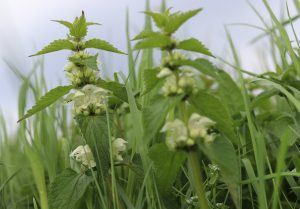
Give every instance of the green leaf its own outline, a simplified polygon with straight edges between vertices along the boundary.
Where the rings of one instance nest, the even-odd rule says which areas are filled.
[[[146,38],[140,41],[135,45],[134,49],[137,50],[151,48],[163,48],[168,46],[172,44],[172,41],[170,37],[161,34],[157,34],[147,38]]]
[[[234,148],[231,142],[224,137],[220,136],[214,140],[214,142],[203,145],[199,143],[200,148],[207,156],[212,162],[216,164],[220,167],[221,179],[223,181],[228,185],[228,188],[236,205],[238,205],[240,197],[239,187],[240,179],[240,169],[238,159]]]
[[[145,30],[143,31],[137,35],[134,39],[132,39],[133,41],[136,40],[147,38],[152,37],[150,36],[162,35],[158,32],[156,32],[149,30]]]
[[[77,16],[75,19],[73,23],[71,28],[70,29],[70,35],[77,38],[82,38],[86,36],[87,34],[87,30],[86,19],[83,11],[82,14],[79,18]]]
[[[253,99],[251,102],[251,109],[253,109],[258,106],[259,106],[268,99],[272,97],[273,96],[277,95],[281,92],[279,90],[275,89],[269,89],[271,90],[267,90],[259,94],[254,98]]]
[[[173,14],[168,17],[167,22],[164,29],[167,33],[171,34],[178,30],[185,22],[197,14],[201,11],[202,11],[202,8],[200,8],[198,9],[185,12],[178,12]]]
[[[162,96],[156,96],[142,112],[143,118],[142,117],[144,129],[144,137],[146,142],[147,142],[157,134],[157,133],[161,128],[170,109],[174,107],[181,99],[181,97],[174,97],[166,98]]]
[[[143,90],[142,95],[144,95],[148,93],[158,84],[160,80],[157,78],[157,74],[158,74],[160,69],[158,68],[154,68],[156,69],[150,69],[144,70],[143,77],[143,82],[144,86]]]
[[[256,79],[251,82],[259,83],[261,85],[269,85],[277,89],[278,90],[288,98],[290,102],[294,105],[298,112],[300,112],[300,103],[298,99],[292,94],[291,94],[289,90],[297,91],[299,90],[293,89],[290,86],[288,91],[283,85],[271,81],[266,79],[258,78]]]
[[[75,119],[78,124],[82,134],[85,140],[90,147],[94,155],[97,167],[97,171],[101,172],[100,176],[105,177],[107,176],[109,172],[110,162],[109,145],[108,126],[106,115],[104,114],[105,115],[89,116],[77,116]],[[110,121],[110,127],[112,127],[112,123]]]
[[[190,103],[194,106],[195,110],[201,114],[210,118],[214,121],[216,122],[216,126],[219,131],[223,133],[227,137],[235,144],[239,144],[237,136],[234,129],[234,122],[230,115],[229,111],[220,99],[209,93],[202,91],[201,91],[196,95],[190,99]]]
[[[53,20],[51,21],[59,23],[65,26],[70,29],[71,27],[72,29],[73,24],[70,22],[62,20]]]
[[[101,24],[93,22],[88,22],[87,21],[86,26],[98,25],[102,25]]]
[[[156,144],[151,147],[149,151],[149,155],[150,159],[154,162],[155,171],[157,182],[158,189],[160,193],[164,193],[168,191],[172,186],[175,181],[179,171],[187,156],[185,152],[171,152],[164,143],[159,143],[161,144]]]
[[[28,110],[26,114],[20,119],[17,121],[19,122],[33,115],[49,106],[55,102],[63,96],[67,94],[73,87],[74,86],[70,85],[68,86],[59,86],[53,89],[48,92],[43,96],[40,99],[30,110]]]
[[[212,78],[216,78],[218,77],[216,73],[217,70],[215,66],[209,61],[205,59],[199,59],[191,60],[187,59],[185,60],[179,60],[174,63],[177,65],[179,65],[192,67],[203,73],[203,74],[211,76]]]
[[[201,53],[206,55],[214,57],[210,51],[198,40],[194,38],[192,38],[179,42],[177,46],[176,47],[177,49],[181,49],[185,50],[190,51]]]
[[[220,71],[217,71],[217,76],[218,74],[217,80],[219,83],[220,96],[227,106],[229,111],[231,115],[234,115],[239,113],[245,110],[243,98],[242,94],[239,87],[237,85],[232,79],[229,74],[222,70],[218,70]]]
[[[63,25],[71,30],[73,27],[73,23],[67,21],[61,20],[53,20],[51,21],[56,22]],[[96,25],[100,25],[102,24],[91,22],[86,22],[86,24],[84,25],[89,26]]]
[[[146,14],[150,16],[151,16],[155,23],[157,27],[161,29],[162,28],[164,27],[167,21],[167,17],[166,14],[154,13],[155,12],[145,11],[147,12],[143,12]]]
[[[73,50],[75,49],[73,43],[71,41],[64,39],[59,39],[61,40],[56,40],[52,42],[41,50],[35,54],[28,56],[30,57],[45,54],[57,51],[64,50]]]
[[[83,59],[82,58],[78,58],[74,57],[73,56],[69,57],[69,61],[70,61],[79,66],[86,66],[92,69],[98,69],[97,60],[98,54],[94,55],[93,57],[93,55]]]
[[[91,183],[93,180],[93,178],[84,174],[79,174],[74,171],[71,169],[66,169],[60,174],[56,177],[50,187],[49,198],[49,208],[52,209],[73,209],[78,201],[82,198],[87,188]]]
[[[93,48],[102,50],[107,51],[123,54],[127,54],[121,51],[116,48],[111,44],[110,43],[103,40],[98,39],[94,38],[96,39],[91,39],[85,42],[84,48],[85,47],[86,48]]]
[[[115,96],[121,100],[125,102],[128,102],[128,98],[126,89],[124,85],[114,81],[107,81],[100,79],[98,79],[96,83],[96,85],[104,89],[111,91],[113,94]]]

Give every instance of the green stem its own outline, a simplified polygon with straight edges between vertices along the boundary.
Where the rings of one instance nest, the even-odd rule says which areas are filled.
[[[188,156],[188,158],[192,172],[192,177],[194,184],[194,185],[198,198],[199,205],[200,209],[209,209],[208,203],[205,194],[204,187],[201,173],[200,166],[200,162],[198,161],[197,154],[195,151],[189,151]]]

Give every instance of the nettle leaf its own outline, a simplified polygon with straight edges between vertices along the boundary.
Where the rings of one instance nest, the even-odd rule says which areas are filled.
[[[167,98],[163,96],[156,96],[149,104],[147,107],[142,110],[142,118],[144,129],[144,137],[147,143],[151,138],[152,138],[159,132],[161,128],[170,109],[180,102],[181,98],[182,97],[171,97]]]
[[[86,26],[98,25],[102,25],[100,23],[92,22],[86,22]]]
[[[201,58],[202,59],[189,60],[191,59],[181,60],[175,61],[176,65],[187,66],[192,67],[204,74],[207,75],[211,76],[212,78],[216,78],[218,77],[216,73],[217,71],[217,70],[213,64],[209,61]]]
[[[112,92],[114,96],[115,96],[121,100],[125,102],[128,102],[128,98],[126,89],[124,85],[114,81],[107,81],[100,79],[98,79],[96,83],[97,86],[110,91]]]
[[[160,70],[159,68],[154,68],[156,69],[150,69],[144,70],[143,76],[143,80],[144,88],[142,94],[143,95],[144,95],[150,92],[160,81],[160,80],[161,79],[157,78],[157,74],[158,74]]]
[[[132,39],[133,41],[136,40],[147,38],[148,38],[152,36],[160,35],[160,34],[159,32],[155,32],[150,30],[145,30],[143,31],[137,35],[134,39]]]
[[[158,28],[163,28],[165,25],[167,21],[167,15],[166,13],[160,14],[161,13],[156,13],[148,11],[145,11],[147,12],[143,12],[146,14],[150,16],[151,16],[155,23]]]
[[[77,16],[75,19],[73,23],[71,28],[70,29],[70,35],[77,38],[82,38],[86,36],[87,34],[87,30],[86,19],[83,11],[82,14],[79,18]]]
[[[51,21],[56,22],[63,25],[69,29],[70,31],[73,26],[73,23],[67,21],[61,20],[53,20]],[[86,25],[87,26],[96,25],[100,25],[102,24],[91,22],[86,22],[85,26]]]
[[[234,122],[227,108],[220,99],[209,93],[203,91],[199,91],[197,95],[193,96],[189,101],[194,106],[195,110],[201,114],[210,118],[214,121],[216,122],[216,126],[219,131],[221,132],[235,144],[239,144],[237,136],[234,129]]]
[[[65,26],[70,29],[71,27],[72,29],[73,24],[70,22],[62,20],[53,20],[51,21],[56,22]]]
[[[49,106],[68,93],[74,87],[71,85],[67,86],[59,86],[53,89],[48,92],[43,96],[40,99],[30,110],[28,110],[26,114],[20,119],[17,121],[19,122],[33,115]]]
[[[200,148],[211,161],[219,166],[221,175],[221,180],[226,183],[233,199],[235,204],[238,205],[240,197],[240,186],[239,188],[240,180],[240,168],[237,155],[235,150],[231,142],[224,137],[218,136],[212,143],[202,144],[198,143]]]
[[[93,179],[91,176],[88,176],[84,174],[79,174],[74,171],[75,170],[70,169],[66,169],[60,174],[56,177],[50,187],[49,196],[49,208],[52,209],[73,209],[78,201],[82,198],[88,186],[92,183]]]
[[[217,76],[218,74],[217,80],[219,83],[219,88],[221,99],[226,103],[231,115],[234,115],[241,112],[242,111],[244,111],[244,103],[242,94],[239,87],[237,85],[234,81],[230,76],[229,74],[222,70],[218,70],[220,71],[217,71]]]
[[[85,42],[85,43],[84,47],[87,48],[93,48],[102,50],[107,51],[123,54],[127,54],[123,52],[113,46],[113,45],[106,41],[99,39],[94,38],[96,39],[91,39]]]
[[[97,167],[97,171],[101,172],[101,176],[105,177],[109,174],[110,160],[109,147],[108,124],[106,115],[105,114],[103,115],[89,116],[85,116],[81,115],[76,117],[75,119],[78,124],[78,125],[85,140],[92,150],[96,163]],[[110,128],[113,125],[110,120]]]
[[[156,35],[151,36],[140,41],[135,45],[134,50],[137,50],[151,48],[163,48],[172,44],[172,42],[171,37],[160,34],[156,34]]]
[[[73,50],[75,49],[73,43],[70,41],[66,39],[60,39],[52,42],[41,50],[35,54],[31,55],[30,56],[30,57],[40,55],[49,53],[62,50]]]
[[[177,46],[176,47],[177,49],[181,49],[185,50],[190,51],[201,53],[206,55],[214,57],[210,51],[205,47],[203,43],[202,43],[198,40],[194,38],[192,38],[179,42]]]
[[[83,59],[81,58],[77,58],[72,56],[68,58],[69,60],[70,61],[74,63],[79,66],[86,66],[93,69],[98,69],[97,60],[98,54],[94,55],[92,55],[88,57]]]
[[[188,20],[197,14],[201,11],[202,11],[202,8],[200,8],[198,9],[185,12],[178,12],[173,14],[168,17],[167,22],[165,25],[164,29],[167,33],[171,34],[175,32]]]
[[[160,193],[164,193],[168,191],[172,186],[175,181],[179,171],[180,171],[180,168],[186,159],[187,156],[185,152],[173,152],[169,150],[165,144],[166,143],[159,143],[161,144],[156,144],[151,147],[149,151],[149,156],[152,161],[153,161],[154,165],[157,182],[158,189]]]

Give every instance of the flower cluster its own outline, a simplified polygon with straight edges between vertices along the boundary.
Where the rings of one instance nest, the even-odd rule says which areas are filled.
[[[70,157],[75,160],[79,163],[80,163],[83,170],[87,169],[86,168],[90,169],[97,166],[94,160],[93,154],[89,146],[87,145],[79,145],[70,155]]]
[[[74,113],[77,115],[86,115],[84,116],[93,115],[97,115],[102,113],[105,112],[108,98],[110,92],[107,91],[101,88],[91,84],[87,84],[89,85],[85,85],[82,89],[78,90],[77,89],[75,93],[70,93],[66,99],[68,102],[73,101],[74,103]]]
[[[188,69],[182,69],[178,67],[181,66],[177,64],[178,61],[186,59],[182,54],[178,53],[172,53],[172,54],[166,57],[162,60],[162,66],[160,71],[157,75],[157,77],[161,79],[165,79],[165,82],[161,90],[164,96],[171,96],[183,94],[187,94],[188,95],[197,93],[198,90],[196,84],[195,77],[195,73],[192,71]]]
[[[68,59],[70,60],[65,66],[66,76],[75,87],[81,87],[87,84],[94,84],[97,78],[98,74],[96,56],[93,56],[83,51],[78,51],[80,52],[77,52]],[[95,67],[93,68],[86,63],[91,63],[93,62],[95,63],[91,66]]]
[[[122,152],[124,152],[126,149],[127,140],[126,142],[124,139],[120,138],[113,138],[112,143],[112,151],[113,157],[115,161],[119,162],[123,161]]]
[[[166,143],[170,150],[174,150],[182,148],[191,147],[195,145],[197,139],[203,139],[206,144],[213,141],[215,137],[215,134],[209,131],[215,124],[215,122],[206,117],[200,115],[194,112],[189,119],[187,127],[183,121],[176,119],[174,121],[168,122],[165,124],[161,131],[167,133],[166,139]]]

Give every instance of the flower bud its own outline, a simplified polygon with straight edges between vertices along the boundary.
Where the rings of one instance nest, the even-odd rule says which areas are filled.
[[[157,74],[157,78],[163,78],[168,76],[172,74],[172,72],[169,68],[163,67],[165,68],[162,68],[160,72]]]
[[[85,167],[90,168],[96,167],[96,164],[94,160],[93,153],[91,151],[90,147],[87,145],[83,145],[85,146],[79,145],[70,155],[70,157],[80,163]]]
[[[188,124],[189,133],[192,138],[202,138],[207,142],[212,141],[214,140],[214,136],[207,133],[207,130],[216,124],[215,123],[215,122],[208,118],[200,115],[196,113],[193,113],[189,119]]]
[[[112,144],[112,153],[115,161],[123,161],[123,158],[121,154],[123,152],[127,149],[126,148],[127,141],[125,141],[125,140],[121,138],[116,138],[118,139],[113,139]]]
[[[189,138],[188,135],[188,131],[186,125],[181,120],[177,119],[175,119],[175,120],[171,122],[167,122],[162,129],[161,132],[166,132],[166,144],[170,150],[176,150],[177,148],[181,148],[188,147],[194,145],[194,143],[193,139]]]

